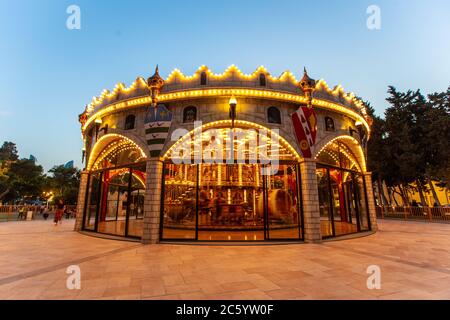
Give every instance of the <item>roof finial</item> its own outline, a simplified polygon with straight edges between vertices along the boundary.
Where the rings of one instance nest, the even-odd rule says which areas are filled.
[[[305,95],[307,99],[308,107],[312,107],[312,94],[315,89],[316,83],[316,81],[308,76],[307,71],[305,66],[304,68],[304,75],[302,79],[301,79],[299,83],[300,87],[305,94]]]
[[[164,80],[159,74],[159,68],[158,63],[156,66],[154,75],[148,78],[147,81],[148,88],[149,88],[152,99],[152,103],[156,108],[157,100],[158,96],[161,89],[164,85]]]

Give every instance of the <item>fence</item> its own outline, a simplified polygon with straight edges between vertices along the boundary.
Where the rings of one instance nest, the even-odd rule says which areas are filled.
[[[450,223],[450,207],[423,207],[413,206],[405,207],[377,206],[376,209],[378,219],[390,218],[394,219],[411,220],[419,221],[436,222],[445,222]]]
[[[48,214],[47,219],[52,219],[56,209],[56,206],[50,206],[24,205],[0,205],[0,222],[15,221],[22,220],[26,220],[26,216],[28,211],[33,211],[33,220],[41,219],[45,219],[45,215]],[[66,208],[68,213],[70,217],[75,217],[76,213],[76,205],[67,205]]]

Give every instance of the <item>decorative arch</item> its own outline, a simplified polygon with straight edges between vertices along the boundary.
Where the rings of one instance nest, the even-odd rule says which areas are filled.
[[[363,173],[367,171],[366,163],[366,159],[362,148],[358,140],[352,136],[346,135],[337,135],[330,139],[326,139],[322,140],[319,144],[315,146],[315,151],[314,158],[317,160],[321,153],[326,151],[326,149],[336,142],[340,142],[348,148],[351,153],[352,154],[348,154],[349,152],[343,149],[343,155],[350,159],[354,157],[356,167],[359,171]]]
[[[147,150],[145,145],[144,145],[136,139],[132,139],[122,134],[112,133],[102,136],[94,145],[90,154],[86,169],[89,171],[96,167],[99,163],[108,157],[123,151],[128,150],[133,150],[137,152],[138,159],[145,159],[148,157],[148,153],[144,150]]]
[[[266,127],[249,121],[239,120],[234,120],[234,127],[237,129],[246,129],[267,130],[268,135],[271,137],[277,138],[280,146],[279,150],[282,151],[284,150],[290,154],[295,161],[300,161],[302,157],[289,142],[276,132]],[[189,139],[195,134],[199,134],[205,130],[212,129],[231,128],[232,124],[232,120],[220,120],[208,123],[207,123],[199,127],[197,127],[192,130],[184,135],[181,139],[179,139],[166,150],[162,158],[165,160],[169,159],[173,150]]]

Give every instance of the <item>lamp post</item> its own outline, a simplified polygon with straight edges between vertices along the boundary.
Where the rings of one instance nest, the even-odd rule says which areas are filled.
[[[230,99],[229,102],[229,114],[230,118],[232,121],[232,128],[234,128],[234,121],[236,118],[236,113],[237,101],[233,94]]]

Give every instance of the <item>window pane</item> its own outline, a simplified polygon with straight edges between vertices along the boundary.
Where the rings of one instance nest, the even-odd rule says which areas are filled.
[[[86,201],[87,201],[86,211],[85,214],[84,229],[94,231],[95,227],[96,212],[98,205],[98,199],[100,191],[100,173],[94,173],[90,175],[90,180],[88,192]]]
[[[197,174],[197,165],[186,165],[164,164],[164,197],[163,222],[162,239],[195,239],[196,230],[196,196]]]
[[[357,227],[356,212],[354,206],[354,200],[351,175],[350,173],[335,169],[330,169],[330,180],[333,205],[334,221],[335,235],[340,235],[357,232]],[[354,215],[354,219],[352,219],[352,212]],[[344,179],[346,180],[344,185]]]
[[[359,174],[356,178],[357,198],[357,203],[359,210],[360,221],[361,231],[368,231],[369,229],[369,225],[368,214],[369,214],[367,206],[365,190],[364,189],[364,177],[360,175]]]
[[[199,240],[223,240],[227,241],[264,240],[264,210],[263,187],[263,179],[260,173],[260,166],[255,164],[201,164],[200,169],[199,186],[200,190],[199,197]]]
[[[326,168],[317,168],[316,171],[317,181],[318,185],[319,205],[320,212],[321,230],[322,237],[332,236],[333,234],[331,215],[330,200],[330,195],[329,184],[328,173]]]
[[[299,221],[300,217],[299,210],[299,203],[296,171],[298,166],[294,165],[279,165],[276,173],[267,176],[267,184],[268,188],[267,192],[268,206],[268,234],[270,239],[299,239],[300,237]]]
[[[130,193],[130,205],[128,221],[128,236],[142,237],[142,233],[144,209],[144,199],[146,184],[145,186],[146,176],[146,166],[147,165],[143,164],[135,168],[132,168],[131,186]]]
[[[100,209],[98,225],[98,231],[102,233],[124,236],[125,232],[126,217],[128,201],[128,186],[130,174],[129,172],[130,168],[122,168],[124,169],[107,170],[103,172],[101,205]]]

